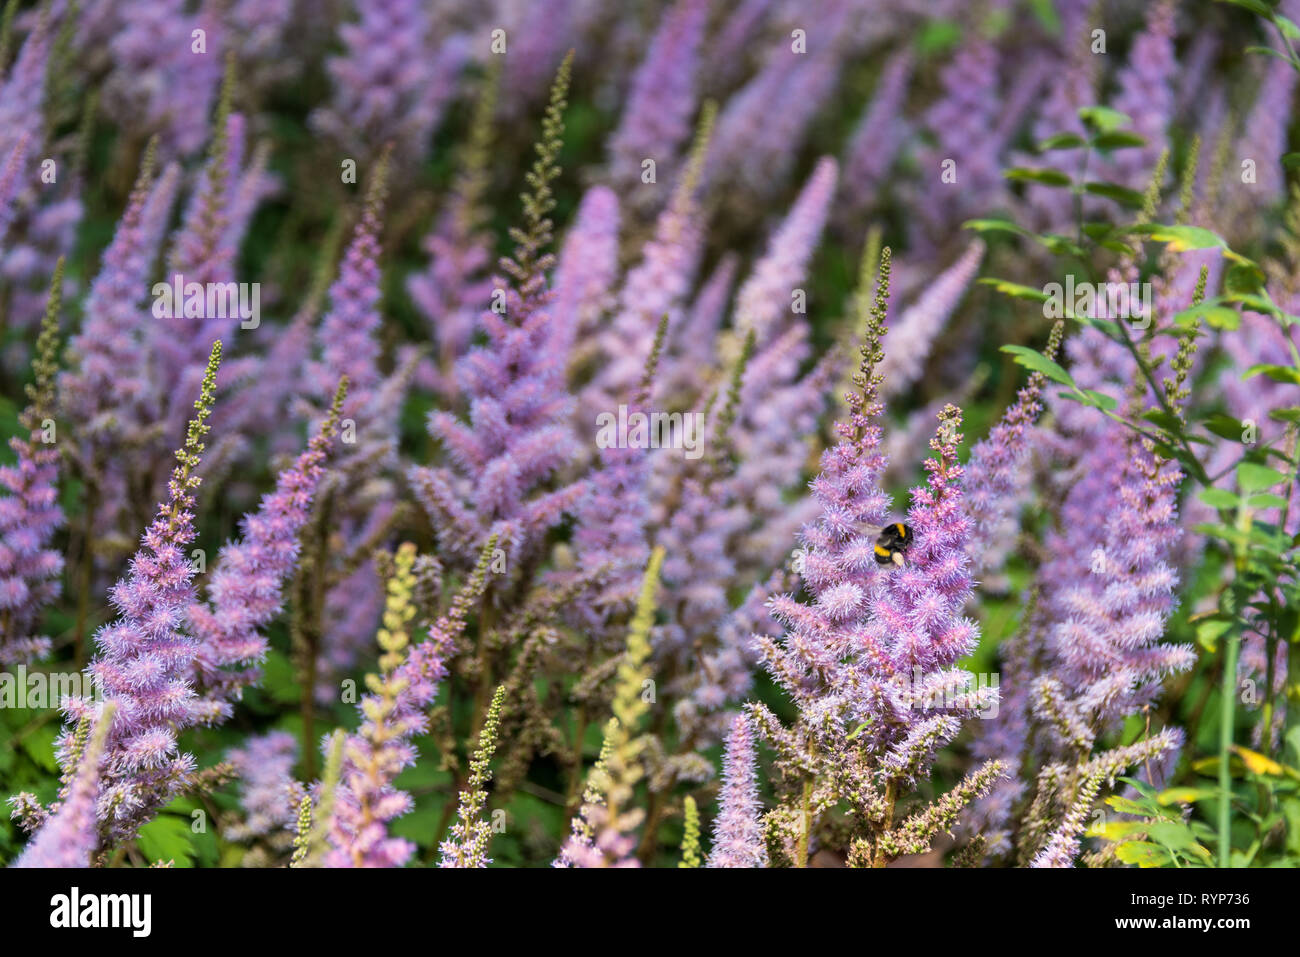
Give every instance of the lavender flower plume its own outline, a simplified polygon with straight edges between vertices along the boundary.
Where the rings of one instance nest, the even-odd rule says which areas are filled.
[[[818,110],[835,89],[842,54],[837,35],[848,6],[837,2],[828,5],[807,53],[794,53],[788,41],[778,43],[769,50],[760,72],[728,100],[718,119],[714,148],[710,154],[704,178],[706,189],[712,192],[725,183],[729,192],[744,200],[768,200],[787,183],[793,171],[796,153],[792,145],[801,143]]]
[[[33,634],[45,605],[60,594],[63,557],[51,547],[53,536],[65,521],[58,501],[59,454],[54,446],[54,400],[63,263],[61,258],[55,268],[47,306],[36,345],[33,383],[28,388],[29,404],[19,418],[28,435],[12,437],[10,444],[18,459],[14,465],[0,467],[0,484],[8,494],[0,500],[0,666],[26,663],[43,656],[49,649],[49,638]]]
[[[45,134],[43,119],[46,84],[46,74],[50,48],[50,19],[47,11],[42,11],[35,26],[26,38],[11,69],[0,87],[0,134],[0,153],[9,153],[24,141],[34,149],[39,149]]]
[[[320,358],[309,369],[311,391],[323,401],[332,395],[339,379],[346,376],[349,383],[349,395],[343,409],[343,417],[356,417],[368,404],[382,381],[377,361],[381,349],[376,337],[383,321],[379,308],[381,294],[379,256],[384,172],[382,168],[374,178],[363,210],[328,294],[330,306],[321,321],[317,333]]]
[[[456,369],[471,406],[469,424],[446,412],[434,412],[429,419],[430,434],[441,440],[450,455],[451,466],[411,468],[408,478],[422,504],[435,520],[441,540],[448,549],[463,555],[474,554],[483,540],[496,529],[506,552],[514,558],[530,547],[582,497],[586,488],[581,482],[546,491],[543,484],[577,457],[579,451],[569,426],[572,403],[565,387],[564,369],[550,353],[551,299],[544,272],[551,264],[551,184],[560,171],[555,163],[563,138],[563,118],[572,60],[567,56],[558,72],[529,181],[533,191],[524,197],[525,227],[514,230],[516,245],[513,257],[500,263],[512,282],[496,281],[505,294],[505,314],[488,309],[479,319],[488,343],[466,354]]]
[[[680,150],[690,134],[690,117],[695,108],[699,52],[708,13],[708,0],[678,0],[667,12],[654,37],[644,60],[633,77],[631,91],[619,125],[610,142],[612,186],[628,198],[628,205],[643,215],[657,208],[658,189],[647,189],[642,181],[644,159],[652,159],[658,168],[669,170],[677,163]]]
[[[966,508],[974,526],[971,553],[977,569],[991,571],[990,548],[998,555],[1005,554],[994,546],[994,540],[1017,505],[1018,477],[1030,453],[1028,432],[1042,409],[1040,398],[1046,380],[1042,373],[1034,372],[1025,387],[1019,390],[1016,400],[985,438],[972,448],[964,479]],[[1064,333],[1064,324],[1059,320],[1053,328],[1043,355],[1054,362]]]
[[[941,74],[944,95],[925,112],[923,125],[935,143],[918,156],[926,182],[915,192],[917,241],[933,246],[941,240],[949,228],[968,216],[997,206],[1005,192],[1001,176],[1001,151],[1005,143],[990,133],[997,124],[998,105],[1002,102],[998,72],[997,48],[981,37],[964,44]],[[940,181],[944,161],[956,162],[956,182]]]
[[[656,593],[664,557],[663,547],[657,547],[651,552],[628,631],[626,654],[619,665],[612,705],[613,714],[606,726],[600,759],[589,776],[580,813],[572,824],[572,833],[554,864],[558,867],[640,867],[634,853],[636,844],[634,832],[645,816],[640,809],[629,807],[637,783],[645,776],[646,737],[635,735],[649,707],[642,694],[643,683],[650,679],[650,632],[654,622]]]
[[[572,355],[575,344],[590,336],[604,313],[614,305],[613,291],[618,271],[620,212],[618,199],[612,189],[597,185],[585,193],[566,236],[558,261],[554,280],[555,298],[553,306],[554,324],[552,356],[564,360]]]
[[[438,44],[431,35],[431,20],[427,5],[416,0],[379,0],[357,5],[358,20],[343,25],[339,31],[345,50],[326,64],[334,87],[331,105],[312,116],[313,126],[360,155],[373,155],[377,144],[393,143],[396,159],[403,165],[420,161],[429,149],[431,136],[453,94],[453,85],[467,58],[465,39],[454,35]]]
[[[734,548],[739,567],[746,570],[765,570],[780,562],[789,551],[790,542],[804,523],[813,520],[816,505],[808,499],[790,501],[790,492],[798,492],[822,414],[829,404],[835,381],[842,376],[842,357],[835,351],[822,358],[803,378],[789,385],[777,385],[765,394],[758,392],[732,432],[738,462],[727,482],[729,496],[748,510],[750,522]],[[753,379],[762,374],[757,367]]]
[[[1263,78],[1254,104],[1245,119],[1238,141],[1234,143],[1234,155],[1255,160],[1255,182],[1242,183],[1240,165],[1234,164],[1228,169],[1222,185],[1227,207],[1219,213],[1220,221],[1231,223],[1242,216],[1249,216],[1285,200],[1286,181],[1280,158],[1287,150],[1287,118],[1291,116],[1297,79],[1296,70],[1285,62],[1274,57],[1266,57]]]
[[[138,401],[138,393],[142,388],[143,371],[139,367],[140,343],[129,332],[135,323],[149,262],[157,252],[146,247],[142,226],[143,211],[152,191],[157,141],[151,141],[124,213],[102,258],[101,268],[89,290],[85,306],[86,319],[82,330],[70,340],[73,368],[61,376],[60,387],[64,408],[90,432],[109,428],[108,419],[125,418],[128,409]]]
[[[4,237],[15,214],[15,199],[22,185],[21,175],[29,144],[29,138],[25,136],[19,138],[9,152],[3,168],[0,168],[0,240]]]
[[[793,293],[805,274],[824,225],[837,180],[838,166],[831,157],[822,157],[779,230],[772,236],[765,254],[738,292],[736,307],[738,328],[743,331],[753,328],[758,346],[765,346],[778,329],[781,318],[790,314]]]
[[[144,536],[127,575],[113,587],[110,598],[120,613],[117,620],[99,630],[95,637],[99,652],[87,671],[119,711],[107,741],[97,810],[102,834],[108,844],[130,839],[154,813],[175,796],[194,770],[194,757],[178,751],[176,733],[193,722],[194,689],[190,678],[196,652],[194,639],[180,627],[194,599],[193,568],[185,549],[194,540],[194,492],[200,481],[194,473],[200,461],[214,397],[216,372],[222,356],[219,339],[213,346],[207,370],[183,446],[178,450],[167,497]],[[85,697],[70,700],[65,709],[73,723],[94,712],[95,702]],[[68,725],[59,743],[60,759],[67,769],[72,753],[73,725]]]
[[[1162,0],[1150,7],[1145,28],[1134,40],[1127,63],[1118,78],[1119,90],[1111,106],[1133,119],[1131,130],[1146,140],[1142,147],[1120,150],[1100,163],[1099,178],[1139,190],[1146,186],[1158,158],[1168,143],[1167,129],[1174,114],[1174,84],[1178,66],[1175,57],[1175,3],[1171,0]]]
[[[167,265],[171,274],[182,276],[185,283],[224,283],[234,279],[235,249],[227,242],[228,210],[231,194],[231,153],[239,151],[239,142],[232,142],[232,132],[238,136],[243,126],[230,114],[234,79],[232,67],[223,83],[215,117],[208,157],[184,214],[181,226],[172,239]],[[203,315],[200,322],[180,318],[178,309],[176,318],[151,326],[153,346],[158,357],[156,374],[163,384],[163,394],[167,395],[171,386],[178,384],[183,395],[189,380],[200,373],[211,342],[229,331],[214,325],[217,317]]]
[[[277,478],[275,491],[265,496],[258,510],[243,517],[241,538],[224,546],[208,586],[210,601],[194,603],[187,612],[191,629],[198,641],[195,657],[195,687],[199,696],[193,707],[196,720],[209,725],[227,720],[244,687],[257,680],[268,643],[261,631],[281,609],[283,584],[296,568],[302,530],[310,519],[312,501],[324,472],[323,466],[335,433],[347,386],[346,378],[340,382],[328,417],[298,459]]]
[[[84,868],[90,866],[92,857],[99,848],[99,833],[96,817],[96,803],[106,742],[116,714],[116,704],[110,701],[105,703],[95,718],[86,717],[86,726],[76,736],[77,761],[71,766],[73,777],[65,800],[47,820],[12,866],[18,868]],[[93,722],[93,732],[85,733]]]
[[[220,8],[224,28],[228,35],[231,48],[238,52],[240,63],[241,85],[255,95],[264,95],[275,84],[297,74],[303,67],[293,32],[301,25],[295,22],[295,3],[291,0],[235,0]]]
[[[689,161],[674,189],[673,198],[657,218],[653,236],[642,248],[639,262],[626,274],[613,318],[597,337],[602,369],[582,393],[580,421],[591,421],[596,415],[615,407],[631,393],[640,377],[659,320],[665,313],[669,315],[668,342],[673,343],[702,252],[703,235],[699,222],[699,180],[712,136],[715,109],[711,101],[703,107]]]
[[[402,695],[408,690],[401,673],[409,642],[407,628],[416,611],[413,605],[415,546],[407,542],[397,551],[388,583],[383,621],[378,637],[381,649],[380,674],[367,679],[370,692],[359,706],[364,719],[357,733],[348,736],[344,746],[344,766],[330,833],[331,849],[325,859],[325,867],[401,867],[416,849],[409,841],[388,836],[385,823],[411,809],[411,798],[391,785],[399,771],[414,762],[415,752],[410,740],[423,724],[421,712],[403,707]]]
[[[985,249],[983,242],[976,239],[954,263],[937,276],[902,314],[893,326],[892,348],[883,361],[881,372],[884,377],[881,396],[886,398],[903,393],[917,381],[923,372],[924,364],[941,332],[961,302],[979,270]]]
[[[428,268],[407,277],[407,292],[428,323],[438,346],[436,368],[423,376],[431,388],[449,397],[457,393],[453,367],[470,345],[478,313],[489,299],[492,287],[487,272],[491,258],[491,238],[485,227],[484,195],[490,184],[489,165],[491,161],[500,70],[493,68],[484,79],[461,151],[458,174],[434,228],[425,237],[421,245],[429,257]]]
[[[681,325],[680,332],[662,360],[660,378],[662,395],[690,394],[698,389],[698,369],[709,365],[715,360],[714,349],[718,331],[726,314],[738,267],[738,256],[729,252],[723,257],[697,293]]]
[[[293,799],[292,768],[297,756],[297,742],[294,736],[284,731],[273,731],[266,734],[251,737],[241,747],[229,750],[226,757],[240,778],[240,804],[243,811],[243,818],[223,829],[226,840],[256,844],[243,859],[242,866],[254,866],[268,861],[288,850],[291,826],[296,818],[296,808]]]
[[[795,802],[833,802],[832,795],[851,796],[856,822],[847,850],[849,865],[882,865],[902,851],[907,824],[891,827],[892,808],[899,791],[927,773],[937,750],[957,734],[963,718],[997,702],[997,689],[971,688],[971,676],[953,666],[977,644],[977,627],[961,615],[972,587],[966,548],[971,526],[963,512],[957,451],[960,412],[951,405],[942,411],[924,486],[913,490],[908,522],[914,536],[902,566],[885,572],[876,560],[875,537],[884,523],[890,501],[878,484],[885,465],[880,448],[880,366],[890,280],[890,253],[886,247],[862,350],[862,363],[847,397],[848,420],[837,424],[838,444],[822,456],[822,471],[811,487],[823,510],[816,523],[805,528],[800,573],[812,603],[803,603],[786,594],[771,600],[772,616],[787,631],[784,640],[758,639],[765,666],[795,701],[800,714],[792,730],[784,727],[765,707],[751,703],[748,716],[777,752],[776,764],[784,781],[804,781],[802,799],[794,788],[767,817],[769,843],[775,839],[785,860],[804,867],[813,818]],[[918,828],[906,843],[928,842],[1001,768],[982,768],[978,780],[953,792],[943,813],[907,819]]]
[[[630,606],[649,552],[645,523],[650,509],[647,492],[649,466],[647,450],[615,443],[598,449],[599,465],[590,478],[589,493],[576,508],[573,542],[580,576],[594,583],[595,593],[591,599],[586,626],[594,639],[610,616]],[[640,386],[626,408],[629,415],[646,414],[669,320],[666,315],[661,320]]]
[[[1165,676],[1191,668],[1196,656],[1189,646],[1160,644],[1165,624],[1173,608],[1178,577],[1168,558],[1180,534],[1175,493],[1181,473],[1132,440],[1121,446],[1120,460],[1106,491],[1106,511],[1090,513],[1108,515],[1099,536],[1089,543],[1078,542],[1072,571],[1058,565],[1044,571],[1052,588],[1050,606],[1055,624],[1048,635],[1048,647],[1055,659],[1054,675],[1077,696],[1076,702],[1096,728],[1106,728],[1155,699]]]
[[[858,211],[874,207],[878,202],[876,192],[885,185],[885,178],[905,141],[907,132],[903,108],[913,70],[913,58],[910,52],[904,51],[894,55],[885,66],[869,106],[859,122],[848,145],[844,165],[843,188],[849,199],[851,208]]]
[[[381,310],[380,217],[387,194],[390,169],[387,150],[374,165],[361,217],[329,293],[329,307],[316,332],[320,356],[308,366],[306,396],[311,415],[321,414],[310,403],[326,404],[341,376],[348,378],[349,390],[339,420],[353,420],[356,434],[340,455],[331,496],[332,519],[340,544],[326,569],[320,570],[330,579],[326,597],[323,650],[317,692],[325,697],[336,672],[349,668],[371,639],[382,602],[382,584],[368,556],[385,538],[396,508],[397,446],[401,406],[414,370],[414,357],[409,356],[387,377],[379,369],[383,317]]]
[[[687,682],[702,680],[699,672],[688,667],[728,611],[727,591],[736,575],[735,562],[728,548],[729,539],[742,530],[749,517],[728,493],[729,437],[735,430],[738,409],[750,370],[754,336],[750,331],[732,370],[721,405],[713,420],[709,455],[691,462],[679,477],[680,489],[676,506],[658,524],[655,540],[666,553],[663,569],[664,583],[681,596],[674,616],[654,634],[658,654],[676,658]]]
[[[393,786],[398,773],[416,760],[413,738],[428,729],[427,713],[446,674],[446,664],[467,624],[468,613],[484,592],[490,559],[497,541],[490,537],[470,578],[423,640],[409,647],[406,629],[413,614],[415,550],[409,543],[398,549],[387,591],[386,604],[379,639],[384,654],[380,662],[381,674],[367,677],[369,692],[358,705],[364,719],[358,732],[346,738],[338,788],[333,793],[334,806],[326,826],[328,850],[322,854],[322,864],[331,867],[403,867],[415,849],[408,841],[388,836],[387,824],[410,808],[410,796]]]
[[[109,38],[112,69],[104,84],[104,107],[118,121],[161,135],[164,149],[169,155],[189,156],[200,149],[207,134],[207,121],[221,79],[223,38],[220,25],[205,8],[188,15],[184,0],[157,0],[149,4],[118,8],[114,31]],[[193,31],[202,29],[204,39],[200,45]]]
[[[720,812],[714,826],[713,844],[708,860],[708,867],[762,868],[767,866],[768,859],[759,817],[760,808],[756,776],[753,734],[746,717],[742,714],[736,716],[726,742],[723,766],[723,786],[719,796]]]
[[[148,288],[147,273],[156,256],[179,183],[179,167],[171,164],[156,180],[151,177],[155,149],[151,145],[123,215],[84,304],[82,330],[70,340],[71,368],[60,377],[60,395],[68,416],[80,424],[76,457],[79,471],[98,485],[100,493],[92,527],[106,540],[130,541],[129,475],[118,451],[123,445],[146,446],[162,413],[162,399],[151,377],[148,329],[143,299]]]

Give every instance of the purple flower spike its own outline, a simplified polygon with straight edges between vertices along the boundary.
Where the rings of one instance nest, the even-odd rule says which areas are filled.
[[[98,808],[101,830],[109,842],[126,841],[183,787],[195,767],[192,755],[177,751],[177,732],[193,723],[194,688],[190,678],[196,654],[195,640],[181,628],[194,599],[193,566],[186,548],[194,539],[194,491],[200,482],[194,471],[199,463],[214,395],[222,343],[215,342],[195,410],[169,484],[169,495],[144,535],[127,574],[111,589],[111,599],[120,614],[116,621],[101,628],[95,637],[99,652],[87,670],[119,712],[107,740]],[[78,720],[94,713],[98,707],[89,697],[72,699],[65,707],[71,721],[60,738],[59,753],[66,772],[75,756],[73,728]]]
[[[642,183],[643,163],[648,158],[666,173],[679,159],[681,149],[690,135],[690,118],[695,109],[698,53],[708,11],[708,0],[677,0],[665,17],[651,44],[644,61],[633,78],[632,89],[619,126],[610,143],[612,181],[617,191],[629,197],[629,204],[643,214],[655,210],[660,191]]]
[[[768,858],[759,817],[761,808],[758,798],[753,735],[746,717],[742,713],[734,718],[726,743],[723,765],[723,785],[719,796],[720,812],[714,826],[713,844],[707,866],[715,868],[760,868],[768,866]]]
[[[65,801],[55,809],[21,855],[12,866],[19,868],[84,868],[90,866],[92,856],[99,847],[99,830],[97,826],[97,800],[106,741],[116,715],[116,704],[106,703],[93,720],[93,730],[87,737],[76,735],[78,757]]]

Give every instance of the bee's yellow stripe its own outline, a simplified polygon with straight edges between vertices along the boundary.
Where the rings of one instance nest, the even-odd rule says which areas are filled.
[[[907,536],[907,532],[905,527],[903,523],[895,523],[895,526],[900,537],[905,539]]]
[[[876,555],[883,557],[889,557],[890,551],[886,548],[877,544],[874,549]]]

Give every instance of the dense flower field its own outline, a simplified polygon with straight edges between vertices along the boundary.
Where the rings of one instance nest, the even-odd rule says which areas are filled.
[[[0,471],[0,858],[13,867],[476,867],[1295,866],[1300,863],[1300,486],[1300,154],[1289,151],[1300,60],[1300,3],[1259,0],[537,0],[9,0],[0,32],[0,420],[10,450]]]

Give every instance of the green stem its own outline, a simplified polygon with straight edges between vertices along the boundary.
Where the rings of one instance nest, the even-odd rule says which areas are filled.
[[[1222,674],[1219,755],[1219,806],[1218,811],[1219,867],[1231,867],[1231,825],[1232,787],[1230,769],[1230,758],[1233,736],[1235,711],[1237,663],[1241,637],[1235,630],[1225,645],[1224,670]]]
[[[809,833],[811,826],[811,816],[810,801],[813,782],[810,777],[803,782],[801,809],[802,819],[798,839],[795,866],[799,868],[806,868],[808,864]]]

